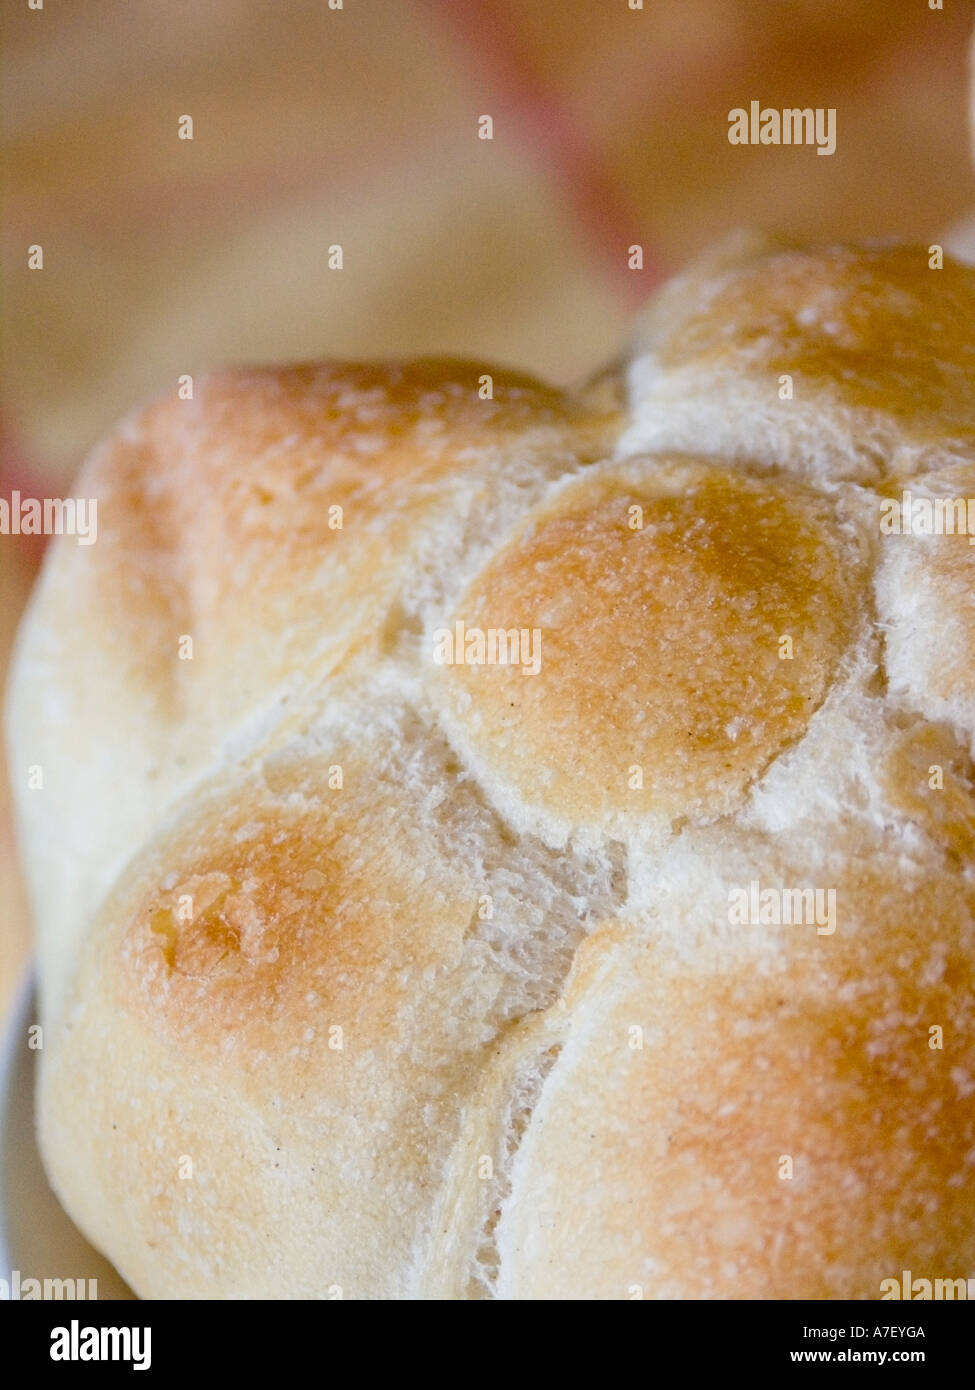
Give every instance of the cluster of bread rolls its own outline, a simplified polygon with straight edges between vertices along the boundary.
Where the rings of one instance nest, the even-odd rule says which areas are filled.
[[[187,1298],[879,1298],[885,1278],[975,1274],[975,594],[969,537],[883,528],[889,500],[975,497],[975,272],[911,246],[795,250],[741,241],[667,286],[648,311],[629,362],[570,394],[480,363],[327,364],[217,373],[134,414],[93,454],[76,489],[99,500],[98,544],[55,543],[20,638],[10,702],[10,750],[36,925],[44,1030],[38,1109],[44,1160],[67,1211],[141,1296]],[[529,634],[532,660],[486,658],[478,633]],[[817,905],[786,922],[782,903]]]

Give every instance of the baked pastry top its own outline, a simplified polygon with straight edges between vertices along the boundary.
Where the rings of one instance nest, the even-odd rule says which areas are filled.
[[[918,246],[792,249],[744,240],[722,248],[656,296],[625,362],[571,393],[480,362],[336,363],[217,372],[132,414],[88,460],[76,492],[99,499],[97,544],[55,543],[19,639],[7,719],[23,854],[35,911],[44,1031],[39,1098],[42,1150],[68,1213],[143,1297],[550,1298],[877,1298],[889,1276],[967,1277],[975,1266],[975,787],[975,555],[955,504],[975,495],[975,272]]]

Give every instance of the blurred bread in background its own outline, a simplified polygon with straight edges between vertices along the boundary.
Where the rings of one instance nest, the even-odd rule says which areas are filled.
[[[954,255],[962,259],[975,262],[975,206],[950,227],[943,239],[946,248]],[[975,31],[973,31],[970,41],[968,54],[970,78],[968,114],[969,133],[972,144],[972,154],[975,161]]]

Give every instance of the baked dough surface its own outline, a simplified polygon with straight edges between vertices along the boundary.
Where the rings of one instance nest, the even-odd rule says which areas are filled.
[[[975,551],[965,535],[886,534],[879,525],[884,498],[975,497],[975,273],[952,263],[932,271],[923,247],[793,250],[742,243],[720,251],[663,291],[646,314],[626,366],[571,394],[482,363],[328,364],[219,372],[134,414],[92,455],[76,491],[99,499],[97,544],[55,543],[20,637],[9,702],[9,744],[37,933],[45,1033],[39,1099],[42,1153],[66,1210],[146,1298],[875,1298],[889,1276],[967,1277],[975,1266],[975,788]],[[438,641],[462,632],[524,635],[539,664],[437,660]],[[754,891],[834,902],[832,919],[733,921],[729,903]]]

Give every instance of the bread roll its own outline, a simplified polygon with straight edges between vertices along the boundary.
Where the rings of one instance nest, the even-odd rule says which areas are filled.
[[[9,700],[10,757],[34,910],[45,1035],[38,1094],[42,1149],[52,1181],[71,1216],[144,1298],[867,1298],[901,1275],[962,1278],[975,1272],[975,669],[974,552],[966,535],[884,529],[892,500],[975,497],[975,272],[907,246],[793,250],[742,239],[665,288],[645,316],[627,364],[571,394],[481,363],[328,364],[218,373],[133,415],[93,454],[77,487],[100,502],[98,544],[54,543],[20,637]]]

